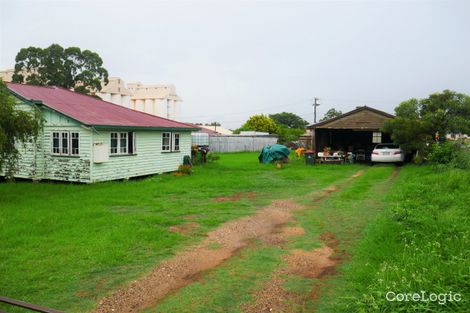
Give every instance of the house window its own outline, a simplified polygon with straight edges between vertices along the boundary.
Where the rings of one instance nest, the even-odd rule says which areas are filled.
[[[79,155],[79,132],[60,131],[62,132],[52,132],[52,154],[59,155],[71,155],[75,156]]]
[[[127,154],[128,147],[127,146],[128,142],[127,137],[127,133],[121,133],[119,134],[120,140],[119,138],[120,142],[119,145],[120,149],[119,150],[120,154]]]
[[[79,155],[79,133],[75,132],[72,132],[71,135],[71,155]]]
[[[52,141],[52,153],[55,154],[60,154],[60,133],[58,132],[53,132]]]
[[[181,138],[179,133],[164,132],[163,134],[162,132],[162,151],[165,152],[179,152],[180,150],[180,138]]]
[[[170,151],[171,149],[171,133],[167,132],[166,132],[162,134],[162,151]]]
[[[127,143],[128,149],[128,153],[130,154],[134,154],[136,152],[135,139],[135,133],[133,132],[129,132],[128,135],[128,145]]]
[[[118,150],[118,133],[111,133],[111,137],[110,152],[112,154],[117,154]]]
[[[69,133],[67,132],[61,132],[61,154],[64,155],[68,155],[69,153]]]
[[[373,132],[372,141],[372,143],[381,143],[382,141],[382,133],[380,132]]]
[[[180,149],[180,134],[176,133],[174,134],[173,135],[173,151],[179,151]]]
[[[112,132],[110,135],[111,142],[110,147],[110,154],[114,155],[118,155],[135,154],[135,132]]]

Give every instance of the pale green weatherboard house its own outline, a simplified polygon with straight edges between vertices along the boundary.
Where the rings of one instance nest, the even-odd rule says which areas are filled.
[[[44,117],[45,123],[36,141],[19,146],[21,154],[15,177],[37,180],[57,180],[89,183],[127,178],[174,171],[183,163],[184,156],[191,155],[191,131],[198,130],[194,126],[136,111],[62,88],[33,86],[20,84],[8,83],[7,87],[16,98],[18,107],[24,110],[39,109]]]

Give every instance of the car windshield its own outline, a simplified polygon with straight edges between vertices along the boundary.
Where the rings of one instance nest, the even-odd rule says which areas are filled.
[[[376,146],[375,149],[399,149],[399,145],[395,144],[380,144]]]

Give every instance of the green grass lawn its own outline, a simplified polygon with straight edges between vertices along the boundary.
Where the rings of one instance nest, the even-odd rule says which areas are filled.
[[[264,288],[263,284],[270,279],[273,271],[284,266],[283,256],[289,253],[290,249],[303,249],[309,251],[319,247],[324,244],[320,239],[320,234],[327,231],[336,233],[341,243],[341,248],[348,249],[360,238],[362,228],[377,215],[381,207],[378,203],[381,199],[377,197],[378,191],[384,190],[394,166],[377,166],[372,168],[368,168],[364,175],[358,178],[351,183],[339,180],[334,183],[339,185],[341,189],[330,197],[317,204],[312,203],[312,193],[307,193],[298,197],[298,202],[304,204],[306,209],[298,212],[294,223],[303,227],[305,231],[305,236],[291,238],[291,242],[285,247],[266,247],[261,244],[248,249],[216,269],[206,274],[200,282],[190,285],[167,297],[156,306],[145,311],[145,313],[165,312],[202,313],[228,312],[239,313],[243,311],[243,306],[253,301],[251,295],[258,290]],[[285,289],[300,293],[293,301],[287,300],[287,312],[312,312],[315,307],[315,302],[311,300],[310,295],[312,288],[319,284],[319,280],[314,278],[310,279],[289,275],[285,277]],[[335,170],[342,171],[346,167],[336,166]]]
[[[158,261],[170,256],[183,247],[199,241],[207,231],[228,220],[249,214],[274,199],[300,197],[351,175],[362,167],[358,165],[336,166],[307,166],[301,161],[293,160],[281,170],[271,165],[258,164],[256,153],[221,154],[221,159],[215,163],[196,167],[192,176],[177,177],[172,175],[160,175],[138,180],[87,185],[59,183],[41,183],[21,182],[0,184],[0,294],[6,296],[71,312],[85,312],[90,310],[100,298],[124,283],[140,276],[151,269]],[[192,215],[200,226],[190,237],[168,231],[169,226],[185,223],[187,215]],[[216,202],[212,198],[255,191],[255,198],[244,197],[236,202]]]
[[[276,269],[286,267],[282,257],[291,249],[303,249],[308,251],[322,245],[319,234],[332,231],[337,236],[341,250],[345,250],[347,255],[337,269],[338,273],[325,281],[290,275],[285,275],[283,288],[297,294],[290,299],[286,299],[288,312],[458,312],[468,312],[470,292],[470,173],[462,170],[436,168],[429,166],[404,166],[395,180],[391,180],[392,166],[375,166],[367,169],[366,173],[313,207],[309,196],[299,196],[298,201],[310,209],[298,211],[295,223],[305,228],[305,235],[293,238],[287,247],[265,247],[259,245],[246,250],[218,268],[205,274],[202,280],[179,290],[145,312],[201,312],[242,312],[245,304],[252,303],[253,299],[250,295],[262,288]],[[399,293],[412,293],[440,294],[460,293],[462,302],[392,302],[385,300],[388,291]],[[314,288],[320,289],[317,299],[312,299],[311,293]]]
[[[86,312],[92,309],[100,298],[126,283],[145,274],[163,259],[172,256],[178,251],[203,239],[205,233],[226,221],[250,214],[276,199],[294,199],[307,209],[295,212],[292,226],[300,226],[306,231],[304,236],[294,237],[285,247],[269,246],[255,242],[218,267],[203,274],[200,280],[171,294],[147,312],[241,312],[244,305],[253,302],[252,294],[261,288],[276,270],[285,266],[283,258],[291,249],[312,250],[324,244],[320,239],[320,233],[329,232],[336,234],[340,247],[347,255],[337,269],[338,273],[326,280],[309,279],[287,274],[283,287],[298,295],[287,305],[295,312],[452,312],[468,312],[470,293],[470,175],[468,171],[427,166],[403,166],[395,179],[390,178],[395,166],[327,165],[308,166],[294,159],[282,169],[257,163],[257,153],[222,154],[218,162],[195,167],[193,176],[177,177],[169,174],[124,182],[113,182],[90,185],[21,182],[0,184],[0,294],[70,312]],[[430,293],[461,293],[463,301],[459,303],[415,302],[387,302],[385,292],[409,293],[423,291]],[[200,226],[188,235],[170,232],[168,227],[188,222],[188,217]],[[340,189],[318,203],[312,201],[314,192],[333,184]],[[217,202],[213,198],[223,196],[228,197],[242,192],[238,201]],[[350,181],[350,176],[362,169],[365,174]],[[0,309],[10,312],[25,312],[0,305]],[[317,299],[310,298],[313,287],[319,290]],[[243,192],[254,192],[254,196],[244,196]]]
[[[429,166],[405,166],[390,191],[382,197],[385,205],[383,211],[366,228],[363,237],[353,252],[352,261],[344,265],[342,273],[329,283],[322,298],[318,303],[317,312],[470,312],[470,172],[465,170],[440,168]],[[439,296],[438,301],[391,301],[386,301],[386,294],[391,291],[395,293],[418,293],[425,292],[425,297],[429,298],[431,293],[438,294],[447,294],[447,296]],[[448,301],[450,293],[460,293],[461,302]]]

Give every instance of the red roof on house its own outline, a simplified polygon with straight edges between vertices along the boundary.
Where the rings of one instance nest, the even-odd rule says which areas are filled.
[[[134,110],[89,96],[58,87],[52,86],[50,87],[36,86],[12,83],[7,83],[8,89],[22,98],[32,101],[41,101],[43,105],[53,110],[61,113],[87,126],[104,126],[127,127],[164,128],[171,128],[198,129],[192,125],[182,123]]]

